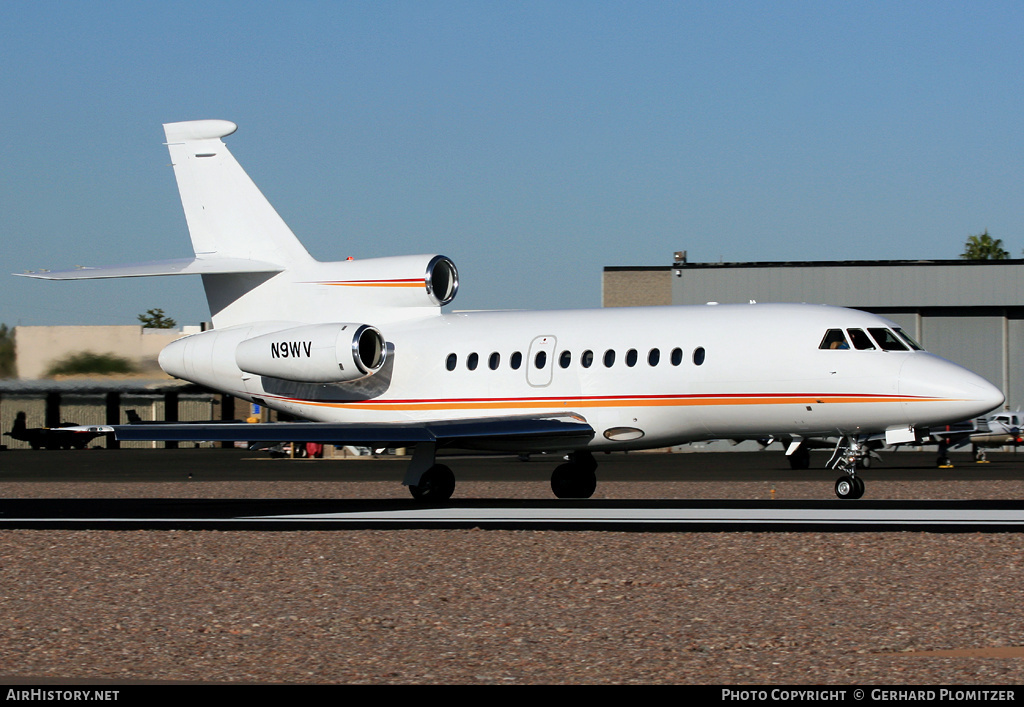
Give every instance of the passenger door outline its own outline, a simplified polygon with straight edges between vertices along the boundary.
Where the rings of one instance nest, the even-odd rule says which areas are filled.
[[[528,384],[534,387],[544,387],[551,383],[553,373],[556,338],[550,335],[535,337],[530,345],[526,363]],[[542,352],[545,354],[545,364],[542,369],[536,366],[537,355]]]

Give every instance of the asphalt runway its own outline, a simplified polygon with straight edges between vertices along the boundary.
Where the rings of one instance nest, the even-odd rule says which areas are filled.
[[[781,452],[601,455],[597,494],[587,502],[554,500],[546,481],[558,458],[464,457],[448,460],[460,483],[450,503],[419,507],[400,484],[407,459],[287,460],[240,450],[0,451],[0,532],[6,641],[0,643],[6,681],[297,684],[663,684],[716,685],[1021,684],[1023,535],[1010,522],[982,527],[984,515],[1022,513],[1024,457],[994,453],[991,464],[976,465],[962,452],[954,469],[934,469],[934,454],[889,454],[865,473],[868,494],[858,501],[840,501],[831,494],[836,473],[821,468],[827,457],[815,455],[812,470],[792,471]],[[850,525],[863,512],[892,522],[867,533],[870,524]]]
[[[1001,499],[973,500],[876,500],[754,501],[734,500],[590,499],[586,500],[460,499],[458,493],[450,502],[425,506],[407,498],[257,499],[162,498],[158,499],[0,499],[0,527],[119,529],[247,529],[458,528],[462,527],[650,530],[883,530],[910,527],[938,532],[983,531],[1016,531],[1024,528],[1024,501]],[[0,482],[173,482],[188,479],[191,483],[237,481],[400,482],[409,458],[285,459],[245,450],[181,449],[147,450],[7,451],[0,453]],[[815,455],[809,470],[792,470],[780,450],[749,453],[617,454],[599,456],[598,482],[747,481],[815,481],[829,488],[838,473],[822,468],[829,455]],[[937,469],[934,453],[891,453],[862,473],[868,484],[885,481],[967,481],[975,484],[1024,478],[1024,454],[993,453],[988,464],[975,464],[969,454],[960,454],[953,469]],[[514,457],[463,455],[447,459],[459,482],[544,482],[561,459],[539,455],[525,461]]]

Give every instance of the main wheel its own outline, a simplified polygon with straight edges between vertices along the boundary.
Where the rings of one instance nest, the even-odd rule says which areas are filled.
[[[418,485],[409,487],[412,496],[417,500],[429,502],[443,502],[451,498],[455,488],[455,476],[449,467],[440,464],[436,464],[425,471],[421,478]]]
[[[552,474],[551,481],[551,490],[557,498],[590,498],[596,489],[597,480],[594,471],[583,468],[578,464],[570,462],[557,467]]]
[[[810,459],[809,450],[802,447],[800,447],[792,454],[787,457],[792,470],[801,470],[808,469],[810,466]]]

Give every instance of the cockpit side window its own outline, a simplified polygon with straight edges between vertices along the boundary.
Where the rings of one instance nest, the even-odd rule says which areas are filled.
[[[882,349],[886,351],[908,351],[907,347],[893,332],[885,328],[869,328],[869,332]]]
[[[859,350],[873,350],[875,347],[870,338],[862,329],[848,329],[847,331],[855,348]]]
[[[895,331],[899,336],[901,338],[909,345],[911,349],[916,350],[923,350],[923,348],[901,328],[896,328]]]
[[[842,329],[828,329],[818,349],[848,349],[850,348]]]

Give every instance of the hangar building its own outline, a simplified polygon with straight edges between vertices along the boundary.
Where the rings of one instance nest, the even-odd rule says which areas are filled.
[[[603,306],[671,305],[748,302],[803,302],[844,306],[874,312],[898,324],[928,350],[969,368],[1002,388],[1011,411],[1024,404],[1024,259],[979,261],[959,260],[717,263],[688,263],[684,252],[678,252],[671,266],[603,268]]]

